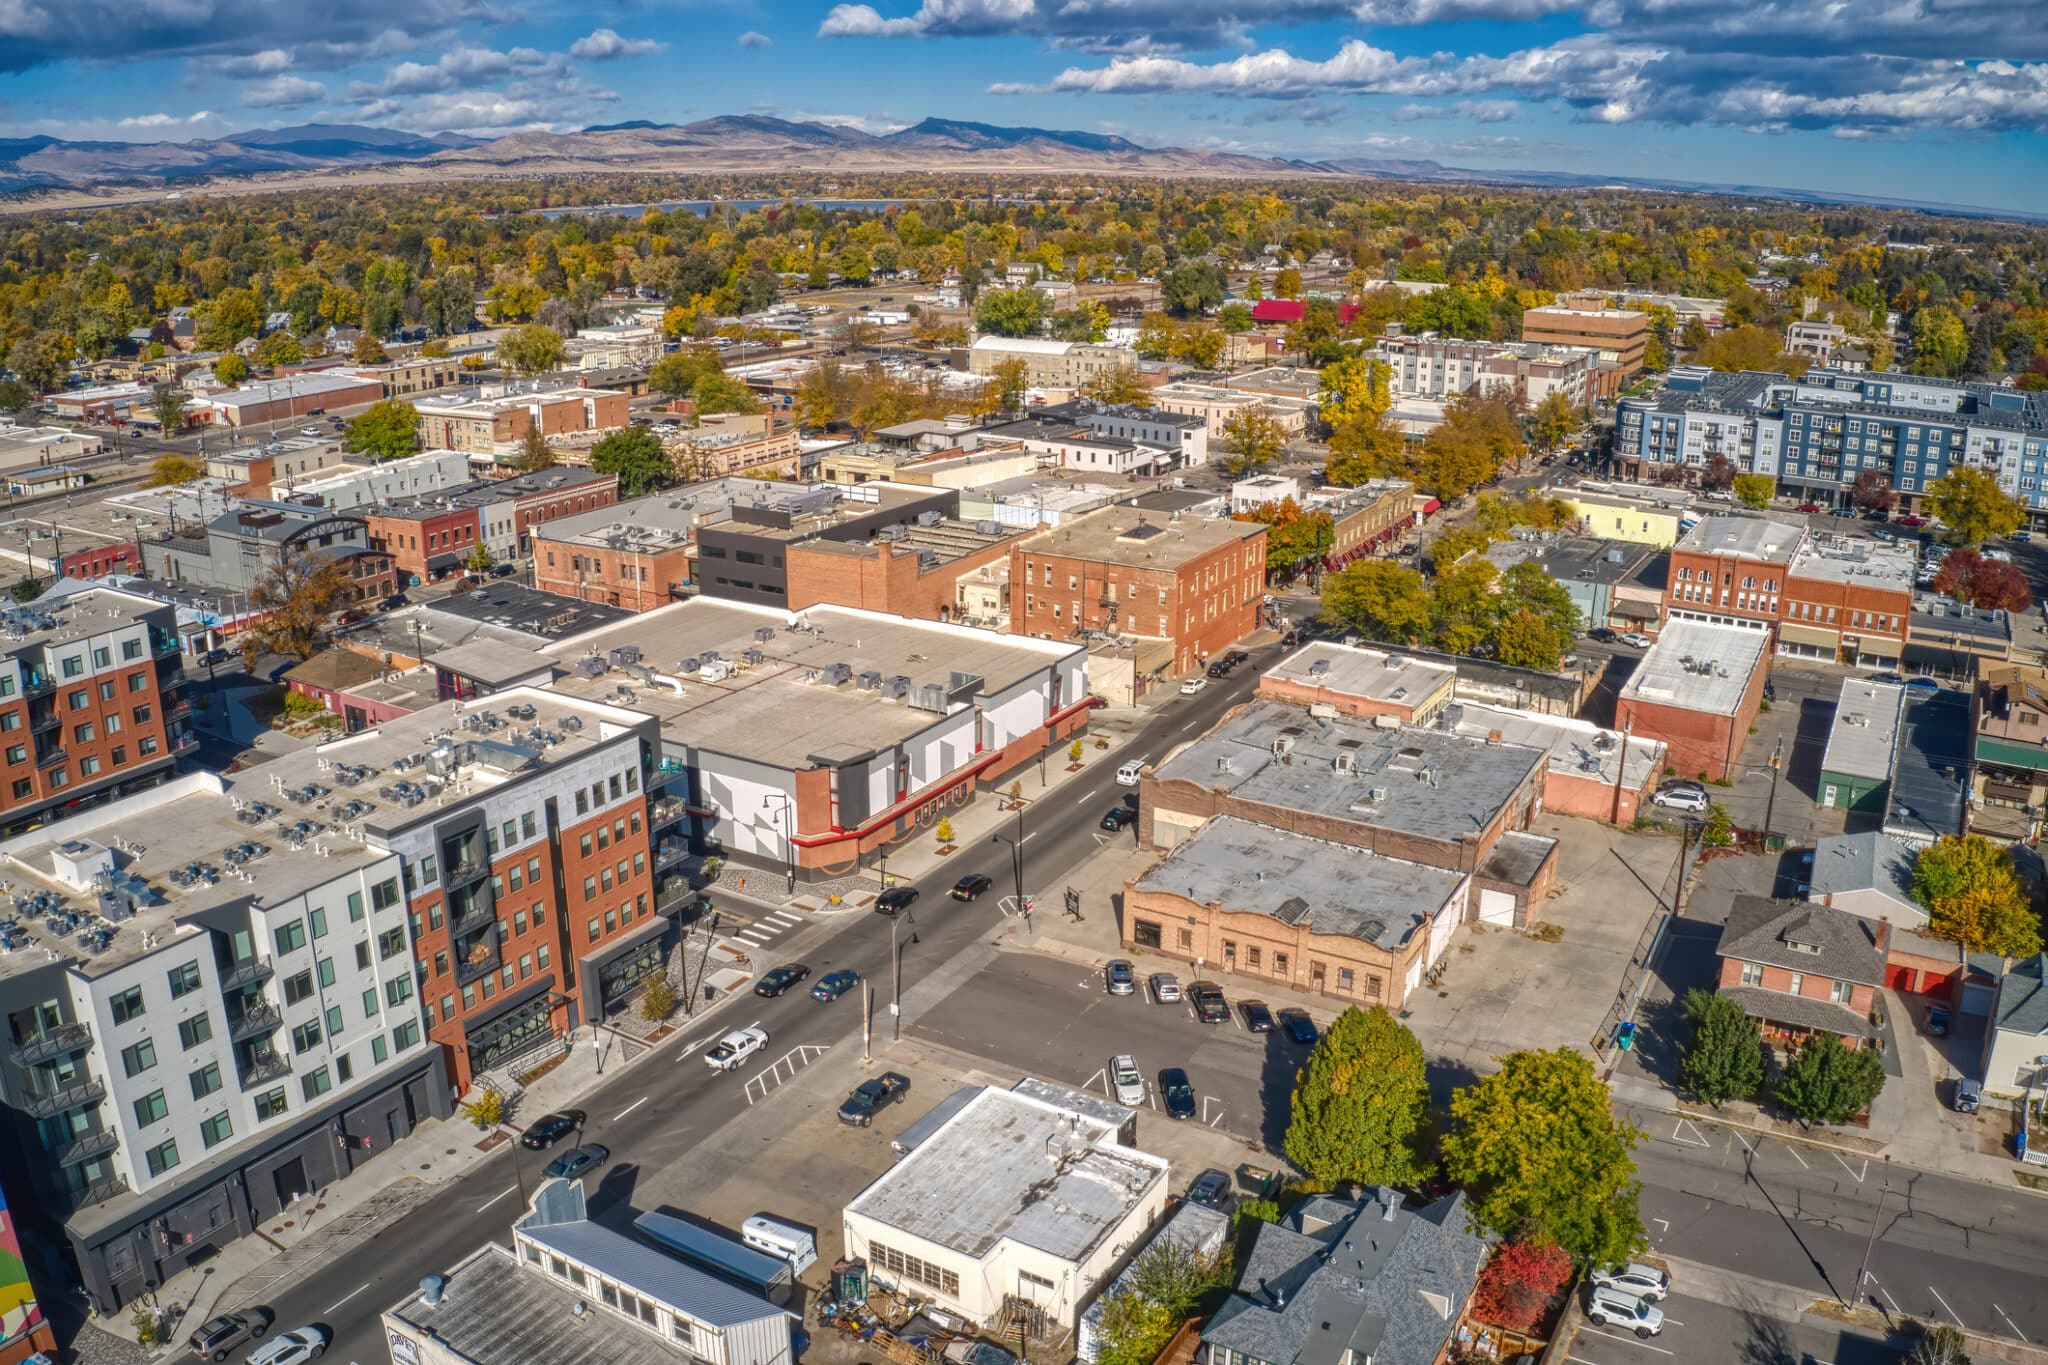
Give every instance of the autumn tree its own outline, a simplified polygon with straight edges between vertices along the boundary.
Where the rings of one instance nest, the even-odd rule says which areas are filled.
[[[1732,481],[1732,489],[1737,500],[1747,507],[1760,510],[1768,507],[1776,491],[1775,479],[1769,474],[1739,474]]]
[[[263,312],[255,294],[246,288],[227,288],[195,308],[195,343],[203,351],[232,351],[239,342],[257,336],[263,321]]]
[[[310,657],[324,643],[327,620],[331,612],[348,599],[352,589],[348,574],[348,561],[322,556],[300,546],[284,550],[277,562],[263,572],[249,591],[250,608],[259,620],[240,636],[244,658],[252,662],[261,653],[277,653],[303,660]]]
[[[801,427],[821,432],[851,412],[852,388],[843,366],[828,358],[822,358],[812,367],[798,384],[794,397],[796,417]]]
[[[1948,474],[1926,486],[1927,509],[1942,522],[1941,538],[1954,545],[1977,546],[1990,539],[2006,536],[2025,523],[2025,507],[2000,487],[1995,473],[1968,465],[1956,465]]]
[[[553,467],[558,463],[557,457],[537,425],[529,424],[524,434],[519,452],[513,457],[512,464],[514,470],[521,473],[534,472]]]
[[[1914,312],[1909,325],[1913,354],[1910,370],[1915,374],[1942,377],[1954,377],[1962,373],[1969,349],[1969,335],[1962,322],[1949,308],[1929,303]]]
[[[621,497],[637,497],[667,482],[672,475],[672,465],[658,437],[646,427],[628,427],[608,433],[591,448],[590,467],[597,472],[618,475]]]
[[[1550,1243],[1510,1241],[1497,1245],[1480,1272],[1471,1301],[1471,1310],[1481,1323],[1523,1333],[1532,1332],[1572,1276],[1572,1257],[1561,1247]]]
[[[1883,1063],[1877,1048],[1848,1048],[1839,1036],[1826,1032],[1809,1033],[1772,1086],[1772,1096],[1784,1109],[1805,1124],[1840,1124],[1867,1110],[1886,1082]]]
[[[1921,851],[1915,859],[1911,889],[1914,899],[1928,911],[1927,935],[1959,943],[1969,952],[1990,952],[2016,958],[2030,957],[2042,951],[2041,921],[2017,875],[2010,851],[1979,835],[1947,836]]]
[[[2024,574],[2011,561],[1987,558],[1974,548],[1958,547],[1943,558],[1932,583],[1933,590],[1959,602],[1981,608],[2023,611],[2032,603],[2030,589]]]
[[[732,414],[750,415],[760,413],[761,404],[751,387],[720,372],[704,373],[697,379],[691,392],[692,401],[699,415]]]
[[[1504,1056],[1500,1070],[1454,1093],[1450,1106],[1453,1127],[1441,1144],[1450,1179],[1466,1188],[1474,1222],[1504,1237],[1559,1245],[1580,1265],[1623,1262],[1647,1244],[1637,1202],[1641,1193],[1632,1152],[1643,1133],[1613,1113],[1610,1095],[1586,1056],[1572,1048],[1519,1052]]]
[[[287,330],[279,329],[263,337],[257,344],[253,353],[254,360],[260,365],[271,367],[296,365],[307,359],[304,345]]]
[[[1225,417],[1220,434],[1227,452],[1220,461],[1224,471],[1237,479],[1257,474],[1281,456],[1288,434],[1269,404],[1255,402],[1238,407]]]
[[[690,394],[700,379],[707,375],[722,373],[722,364],[716,349],[707,345],[686,345],[654,362],[647,372],[650,388],[672,399]]]
[[[1739,467],[1727,455],[1715,454],[1709,460],[1701,476],[1701,487],[1709,491],[1729,490],[1740,473]]]
[[[348,422],[344,430],[343,446],[346,451],[370,455],[373,459],[388,460],[406,457],[418,452],[418,412],[412,405],[401,400],[384,400],[373,404]]]
[[[152,397],[151,409],[159,424],[162,433],[166,438],[183,429],[185,422],[186,399],[183,390],[174,385],[165,385],[156,389]]]
[[[1810,363],[1807,357],[1786,354],[1782,348],[1782,336],[1758,326],[1746,325],[1727,329],[1709,338],[1694,351],[1692,362],[1723,372],[1756,371],[1773,371],[1795,376],[1804,375]]]
[[[1853,504],[1863,511],[1889,513],[1897,503],[1897,495],[1892,486],[1890,476],[1879,470],[1866,470],[1858,475],[1852,487],[1851,496]]]
[[[1325,472],[1326,481],[1338,487],[1355,487],[1374,479],[1407,477],[1411,444],[1405,433],[1383,415],[1369,420],[1348,422],[1333,429],[1327,443],[1330,453]]]
[[[1327,557],[1334,543],[1334,523],[1329,512],[1302,508],[1293,497],[1278,502],[1262,504],[1239,514],[1236,519],[1264,524],[1268,530],[1266,548],[1266,572],[1269,583],[1285,581],[1304,571],[1310,571]]]
[[[351,348],[351,358],[354,363],[366,365],[383,364],[389,359],[385,348],[375,335],[365,331],[358,335]]]
[[[1903,1365],[1972,1365],[1972,1358],[1968,1353],[1969,1339],[1957,1328],[1945,1323],[1922,1323],[1911,1353],[1905,1359]]]
[[[1013,356],[997,361],[991,368],[985,390],[994,399],[996,411],[1011,413],[1021,410],[1029,387],[1028,366],[1022,358]]]
[[[1499,570],[1488,560],[1474,556],[1438,573],[1430,595],[1431,628],[1436,647],[1449,653],[1468,654],[1493,637],[1503,602],[1494,589]]]
[[[498,359],[504,367],[521,376],[534,377],[551,371],[559,365],[567,350],[562,335],[553,329],[533,322],[520,327],[502,337],[497,344]]]
[[[1430,595],[1420,571],[1387,559],[1361,559],[1353,562],[1334,575],[1325,578],[1322,585],[1322,620],[1333,626],[1357,631],[1370,638],[1385,642],[1413,644],[1427,634],[1431,628]]]
[[[1731,998],[1714,991],[1696,988],[1687,992],[1682,1007],[1688,1037],[1679,1055],[1679,1078],[1694,1096],[1718,1109],[1728,1099],[1747,1099],[1761,1088],[1767,1071],[1764,1044],[1756,1022]]]
[[[1391,405],[1391,368],[1387,362],[1364,354],[1352,354],[1324,367],[1319,376],[1319,408],[1323,421],[1334,429],[1350,424],[1368,422],[1382,417]]]
[[[1297,268],[1289,267],[1279,271],[1276,276],[1274,288],[1274,297],[1278,299],[1295,300],[1301,298],[1303,286],[1301,273]]]
[[[152,462],[149,473],[143,481],[142,487],[161,487],[181,485],[201,478],[205,473],[204,462],[195,457],[173,452],[164,455]]]
[[[231,351],[220,356],[214,363],[213,370],[215,377],[221,384],[231,387],[241,384],[249,375],[249,366],[241,356]]]
[[[1415,1183],[1424,1174],[1429,1094],[1423,1049],[1416,1037],[1382,1006],[1348,1008],[1323,1033],[1297,1077],[1285,1141],[1285,1154],[1311,1179],[1329,1185],[1348,1183],[1401,1186]]]
[[[1456,498],[1495,480],[1502,466],[1519,459],[1526,450],[1517,422],[1504,397],[1472,391],[1453,399],[1446,409],[1445,419],[1423,441],[1416,460],[1416,479],[1429,491],[1444,499]]]
[[[1085,396],[1103,403],[1121,405],[1141,403],[1149,393],[1135,365],[1123,364],[1097,373],[1082,389]]]
[[[1547,450],[1555,448],[1580,422],[1580,414],[1563,392],[1553,389],[1536,407],[1531,415],[1531,427],[1538,446]]]

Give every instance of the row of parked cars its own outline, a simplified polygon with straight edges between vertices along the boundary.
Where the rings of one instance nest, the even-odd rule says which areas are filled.
[[[1659,1334],[1664,1324],[1664,1313],[1657,1305],[1667,1296],[1670,1286],[1669,1273],[1640,1261],[1621,1266],[1594,1270],[1589,1277],[1590,1292],[1586,1313],[1588,1320],[1598,1325],[1622,1327],[1645,1339]]]

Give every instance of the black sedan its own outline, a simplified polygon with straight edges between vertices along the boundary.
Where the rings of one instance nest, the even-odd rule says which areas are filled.
[[[901,1099],[908,1091],[910,1084],[908,1078],[896,1073],[885,1073],[880,1076],[865,1081],[855,1088],[837,1111],[839,1122],[852,1126],[870,1127],[876,1111]]]
[[[1159,1073],[1159,1090],[1168,1116],[1177,1119],[1186,1119],[1195,1116],[1197,1105],[1196,1094],[1186,1072],[1180,1068],[1166,1068]]]
[[[911,887],[896,887],[885,891],[878,896],[874,908],[877,913],[893,916],[908,908],[919,896],[918,889]]]
[[[1245,1026],[1251,1033],[1270,1033],[1274,1031],[1274,1018],[1272,1012],[1264,1003],[1256,1001],[1245,1001],[1240,1004]]]
[[[1278,1017],[1281,1027],[1291,1041],[1301,1045],[1312,1045],[1318,1041],[1318,1032],[1310,1017],[1305,1011],[1294,1008],[1280,1010]]]
[[[987,875],[971,874],[960,878],[951,889],[950,896],[957,900],[971,902],[990,889],[993,881]]]
[[[585,1111],[571,1109],[548,1114],[537,1120],[523,1132],[520,1139],[521,1145],[529,1149],[543,1150],[583,1128],[586,1118]]]
[[[1100,820],[1099,827],[1105,831],[1118,832],[1133,824],[1137,813],[1127,806],[1119,805],[1108,810]]]
[[[756,985],[754,992],[757,996],[772,998],[778,997],[790,988],[807,979],[811,969],[805,964],[787,964],[775,968],[764,975]]]
[[[1249,652],[1242,650],[1232,650],[1227,657],[1227,661],[1234,666],[1246,663],[1250,660]]]
[[[572,1148],[548,1164],[543,1173],[545,1178],[576,1179],[588,1171],[599,1167],[608,1159],[609,1151],[603,1145],[591,1144]]]
[[[1587,638],[1596,642],[1607,644],[1615,643],[1619,638],[1617,632],[1605,627],[1597,627],[1587,632]]]

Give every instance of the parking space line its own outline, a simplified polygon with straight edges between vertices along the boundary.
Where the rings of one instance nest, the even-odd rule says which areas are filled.
[[[2029,1340],[2002,1308],[1994,1302],[1994,1309],[2010,1328],[2018,1339],[2024,1342]]]
[[[1861,1170],[1849,1167],[1839,1154],[1831,1151],[1830,1153],[1850,1176],[1860,1184],[1867,1174],[1868,1164],[1867,1158],[1863,1161]]]
[[[1639,1347],[1673,1357],[1676,1353],[1668,1349],[1651,1345],[1632,1336],[1625,1337],[1602,1331],[1589,1325],[1581,1326],[1581,1331],[1610,1340]]]
[[[1934,1287],[1930,1285],[1927,1290],[1934,1296],[1951,1318],[1955,1319],[1957,1327],[1967,1329],[1965,1325],[1953,1309]]]
[[[1696,1146],[1704,1148],[1712,1146],[1703,1136],[1695,1124],[1688,1120],[1680,1118],[1676,1122],[1671,1140],[1678,1144]],[[1685,1135],[1688,1129],[1691,1133],[1690,1138]]]
[[[1810,1169],[1810,1167],[1798,1153],[1796,1144],[1790,1143],[1786,1143],[1786,1149],[1802,1167],[1804,1169]]]

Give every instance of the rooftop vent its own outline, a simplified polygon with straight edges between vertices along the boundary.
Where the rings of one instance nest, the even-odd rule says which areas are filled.
[[[822,685],[834,687],[841,686],[853,678],[853,670],[850,664],[843,662],[835,662],[825,666],[822,672],[821,679]]]

